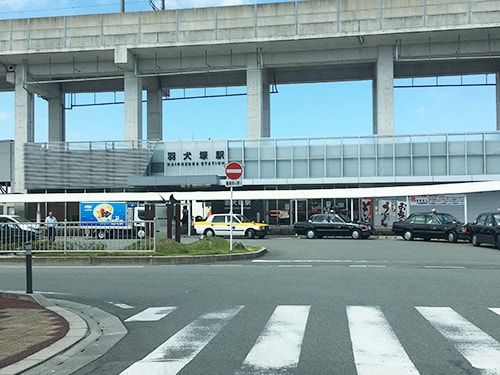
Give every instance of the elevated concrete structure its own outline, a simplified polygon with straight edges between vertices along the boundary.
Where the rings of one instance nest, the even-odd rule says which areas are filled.
[[[34,140],[33,94],[47,98],[49,105],[49,141],[65,141],[64,93],[125,91],[125,140],[142,139],[142,90],[147,90],[148,139],[162,139],[161,93],[177,88],[247,86],[247,134],[249,138],[269,137],[270,133],[269,85],[347,80],[373,80],[373,128],[375,134],[392,134],[394,126],[393,82],[394,78],[487,73],[498,73],[500,65],[500,2],[484,0],[458,0],[451,4],[436,0],[396,0],[389,2],[365,0],[350,2],[339,0],[308,1],[167,11],[24,19],[0,21],[0,63],[6,67],[0,74],[0,91],[16,91],[16,165],[24,165],[23,144]],[[20,167],[15,176],[15,191],[25,191],[24,172]]]

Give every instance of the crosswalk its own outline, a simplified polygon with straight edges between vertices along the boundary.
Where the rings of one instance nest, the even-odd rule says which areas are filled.
[[[400,375],[425,373],[420,370],[405,349],[380,306],[346,306],[345,314],[355,369],[358,375],[396,374]],[[273,311],[256,340],[241,363],[240,368],[235,371],[235,375],[266,374],[293,374],[300,363],[303,343],[312,309],[310,305],[278,305]],[[246,308],[242,304],[205,312],[167,339],[150,353],[124,370],[121,374],[129,375],[148,374],[177,374],[197,356],[239,314]],[[438,332],[478,373],[487,375],[500,374],[500,343],[498,339],[500,320],[500,308],[490,307],[485,312],[495,323],[496,339],[468,320],[450,307],[414,306],[417,314],[424,318],[429,327]],[[126,319],[125,323],[168,321],[168,316],[178,308],[176,305],[165,307],[150,307]]]

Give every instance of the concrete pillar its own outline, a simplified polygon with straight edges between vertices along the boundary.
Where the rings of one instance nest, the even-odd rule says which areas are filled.
[[[25,67],[17,64],[14,78],[15,86],[15,116],[14,120],[15,128],[14,137],[15,141],[14,148],[14,172],[12,188],[12,193],[25,193],[24,162],[24,145],[28,142],[34,142],[34,94],[25,89],[25,75],[26,77]]]
[[[157,89],[148,89],[147,92],[147,140],[163,140],[162,129],[162,91]]]
[[[375,68],[375,76],[373,82],[373,134],[394,134],[394,75],[393,52],[392,46],[380,46],[378,49],[378,55]]]
[[[257,138],[270,137],[270,94],[269,85],[267,81],[267,75],[265,70],[259,66],[258,61],[252,61],[256,60],[254,55],[250,55],[247,71],[247,138]]]
[[[124,111],[125,133],[125,140],[127,141],[131,140],[133,141],[142,139],[142,79],[134,75],[134,72],[125,72],[124,85],[125,90],[124,95]]]
[[[64,94],[60,92],[60,95],[56,97],[47,99],[48,103],[48,142],[66,142],[65,113],[65,99]]]
[[[496,73],[496,130],[499,131],[500,131],[500,73]]]

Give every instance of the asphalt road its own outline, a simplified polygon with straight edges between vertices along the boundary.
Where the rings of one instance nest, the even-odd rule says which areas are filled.
[[[119,317],[130,332],[103,357],[80,370],[76,374],[315,374],[500,374],[500,251],[490,247],[475,248],[468,243],[451,244],[440,241],[406,241],[398,239],[326,239],[271,238],[262,240],[243,240],[244,243],[265,245],[270,252],[259,259],[224,263],[173,266],[137,267],[34,267],[33,288],[49,297],[59,298],[97,307]],[[22,290],[26,286],[23,267],[0,267],[0,290]]]

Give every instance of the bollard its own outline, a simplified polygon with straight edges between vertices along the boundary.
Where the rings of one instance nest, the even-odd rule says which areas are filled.
[[[26,293],[31,294],[33,293],[32,280],[32,246],[31,242],[27,242],[25,246],[26,254]]]

